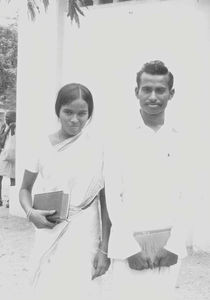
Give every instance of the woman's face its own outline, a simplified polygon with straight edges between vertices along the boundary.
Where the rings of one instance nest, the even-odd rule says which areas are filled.
[[[63,105],[60,110],[59,117],[61,124],[61,128],[64,134],[64,135],[68,136],[68,137],[77,135],[82,129],[87,121],[89,117],[88,114],[88,106],[87,102],[80,98],[78,98],[70,103]]]

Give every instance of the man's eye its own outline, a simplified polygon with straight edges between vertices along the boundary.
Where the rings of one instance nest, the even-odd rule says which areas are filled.
[[[164,88],[157,88],[156,91],[156,93],[161,94],[163,94],[164,93],[166,89]]]
[[[151,93],[152,92],[152,88],[148,87],[142,87],[142,91],[145,93]]]

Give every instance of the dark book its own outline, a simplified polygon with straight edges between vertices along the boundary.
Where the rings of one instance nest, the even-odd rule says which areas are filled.
[[[33,208],[41,210],[56,210],[55,214],[51,215],[52,216],[47,216],[47,219],[52,222],[58,222],[58,223],[64,220],[68,217],[69,205],[69,195],[64,193],[63,191],[56,191],[54,192],[49,192],[45,193],[37,194],[34,195],[34,199]]]

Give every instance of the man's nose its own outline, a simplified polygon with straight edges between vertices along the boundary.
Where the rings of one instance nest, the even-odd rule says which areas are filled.
[[[152,91],[150,95],[149,100],[153,102],[156,102],[157,99],[155,91]]]

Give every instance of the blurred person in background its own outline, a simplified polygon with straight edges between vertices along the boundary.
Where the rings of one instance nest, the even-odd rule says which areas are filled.
[[[2,183],[3,177],[11,178],[10,179],[10,186],[14,186],[15,184],[15,140],[16,118],[16,112],[12,110],[10,110],[6,112],[5,117],[5,123],[1,126],[0,141],[1,152],[0,155],[0,206],[4,205],[3,204],[2,197]],[[9,207],[9,200],[7,200],[6,208],[7,207]]]

